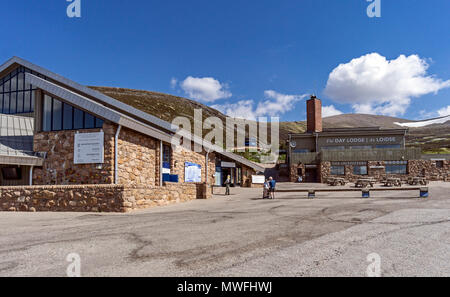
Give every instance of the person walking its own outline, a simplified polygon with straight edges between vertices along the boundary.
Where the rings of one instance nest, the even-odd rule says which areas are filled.
[[[271,199],[275,199],[275,195],[276,181],[271,177],[269,177],[269,187],[270,197]]]
[[[230,189],[231,181],[231,177],[232,176],[228,175],[226,180],[225,182],[226,190],[225,195],[230,195]]]

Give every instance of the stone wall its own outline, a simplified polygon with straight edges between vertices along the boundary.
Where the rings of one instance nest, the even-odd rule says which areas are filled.
[[[382,161],[371,161],[367,162],[368,166],[368,175],[357,175],[353,174],[353,165],[345,165],[345,175],[343,177],[350,182],[354,182],[359,178],[367,176],[375,178],[380,183],[386,176],[399,178],[406,181],[410,177],[424,176],[431,181],[448,181],[450,177],[450,168],[449,161],[444,161],[444,165],[443,168],[436,168],[436,161],[424,160],[409,160],[407,167],[407,174],[386,174],[384,166],[387,165]],[[332,176],[330,173],[331,162],[322,162],[320,167],[321,169],[322,182],[326,182],[327,178]]]
[[[66,186],[36,186],[14,187],[0,187],[0,210],[5,211],[64,211],[87,212],[121,212],[125,211],[124,200],[123,194],[124,190],[124,186],[108,185],[84,185],[72,186],[68,185]]]
[[[34,136],[34,152],[46,152],[47,156],[42,167],[35,167],[33,171],[33,185],[64,185],[87,184],[110,184],[114,182],[114,145],[115,125],[104,123],[103,127],[104,135],[104,163],[100,169],[96,169],[96,164],[74,164],[74,136],[77,131],[64,131],[36,132]],[[90,129],[88,130],[78,130],[79,133],[99,132],[102,129]]]
[[[296,165],[290,166],[290,175],[289,173],[290,182],[297,182],[298,180],[299,175],[298,174],[298,169],[302,169],[302,180],[305,181],[306,177],[305,165],[303,164],[300,164]]]
[[[202,182],[206,182],[206,152],[198,153],[184,148],[180,146],[177,150],[172,150],[171,167],[171,174],[178,175],[179,179],[179,183],[184,183],[185,177],[185,162],[189,162],[201,165],[202,177]],[[208,158],[208,184],[214,184],[215,174],[215,153],[209,153]]]
[[[168,184],[162,187],[157,186],[143,187],[128,187],[121,185],[84,185],[72,186],[68,185],[64,186],[32,186],[0,187],[0,211],[62,211],[85,212],[128,212],[133,210],[153,207],[188,201],[195,199],[206,199],[211,197],[211,190],[204,184]]]
[[[437,168],[436,161],[428,160],[413,160],[408,162],[408,171],[410,175],[418,176],[423,175],[428,179],[433,181],[442,180],[446,181],[450,181],[450,160],[443,160],[443,168]]]
[[[152,186],[159,185],[159,141],[153,138],[126,128],[122,128],[119,135],[118,144],[118,183],[127,186],[136,186],[141,185]]]

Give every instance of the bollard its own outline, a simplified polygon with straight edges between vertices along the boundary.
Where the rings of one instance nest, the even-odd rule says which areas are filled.
[[[308,193],[308,198],[313,199],[315,198],[315,190],[309,190]]]
[[[368,188],[364,188],[363,190],[362,188],[362,198],[370,198],[370,190]]]
[[[429,187],[423,187],[421,188],[420,189],[420,198],[427,198],[429,197],[428,188]]]

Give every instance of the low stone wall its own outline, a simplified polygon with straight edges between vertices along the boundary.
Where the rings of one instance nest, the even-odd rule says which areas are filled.
[[[206,199],[212,197],[211,190],[204,184],[167,184],[162,187],[155,186],[145,187],[126,187],[122,185],[99,185],[33,186],[22,186],[0,187],[0,211],[54,211],[87,212],[128,212],[133,210],[165,205],[187,201],[195,199]]]

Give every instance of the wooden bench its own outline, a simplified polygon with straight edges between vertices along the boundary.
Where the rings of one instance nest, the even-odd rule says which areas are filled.
[[[362,188],[369,187],[374,187],[375,180],[371,178],[361,178],[356,181],[355,186],[357,188]]]
[[[426,185],[428,184],[428,180],[426,178],[422,177],[414,177],[409,179],[408,180],[408,184],[411,185]]]
[[[401,184],[401,179],[399,178],[388,178],[384,181],[384,185],[387,187],[390,187],[397,186],[401,187],[402,183]]]
[[[327,184],[331,186],[335,186],[342,185],[342,186],[346,185],[347,182],[346,182],[344,178],[332,177],[327,179]]]

